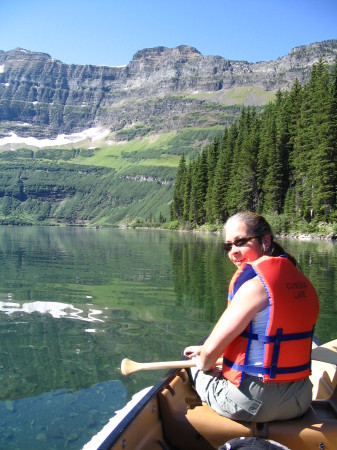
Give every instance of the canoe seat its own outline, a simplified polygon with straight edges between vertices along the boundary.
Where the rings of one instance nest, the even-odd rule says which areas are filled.
[[[290,420],[265,423],[255,423],[235,421],[221,416],[215,412],[207,405],[202,403],[197,393],[191,385],[186,370],[181,370],[172,380],[158,395],[159,407],[166,439],[176,449],[202,450],[217,449],[227,441],[234,438],[251,436],[274,440],[293,450],[304,450],[322,448],[337,448],[337,387],[328,400],[314,400],[310,408],[302,417]]]
[[[332,396],[334,388],[337,384],[337,373],[336,366],[328,363],[312,360],[312,373],[310,377],[314,387],[313,391],[313,395],[314,399],[326,400]]]

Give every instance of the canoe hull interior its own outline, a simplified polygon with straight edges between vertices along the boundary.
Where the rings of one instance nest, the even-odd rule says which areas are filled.
[[[337,392],[335,391],[333,397],[327,400],[314,400],[310,409],[301,418],[284,421],[277,421],[266,423],[253,423],[239,422],[219,416],[208,406],[199,402],[197,397],[188,381],[188,377],[185,371],[181,371],[177,377],[173,379],[168,387],[158,394],[160,410],[164,427],[164,435],[170,437],[169,441],[173,448],[184,449],[217,449],[227,441],[236,437],[251,436],[260,437],[278,442],[294,450],[304,450],[321,448],[330,449],[337,448]],[[175,398],[184,398],[185,402],[177,402]]]
[[[296,419],[263,423],[238,422],[221,416],[216,413],[208,406],[202,403],[189,381],[188,375],[185,369],[172,371],[152,389],[142,401],[109,437],[99,449],[162,450],[210,450],[217,449],[233,438],[252,436],[278,442],[291,450],[320,450],[337,449],[337,372],[336,365],[318,361],[313,361],[312,374],[311,378],[314,388],[312,405],[304,415]],[[335,353],[337,350],[337,340],[323,345]]]
[[[298,450],[337,449],[337,390],[335,389],[332,396],[325,400],[314,400],[310,409],[301,418],[284,421],[277,421],[266,423],[254,423],[238,422],[220,416],[209,407],[202,403],[189,382],[188,376],[185,370],[180,370],[167,383],[164,388],[152,397],[133,421],[132,425],[121,431],[120,435],[116,442],[107,448],[117,449],[148,450],[173,450],[182,449],[210,450],[217,449],[227,441],[237,437],[254,436],[279,442],[292,450]]]

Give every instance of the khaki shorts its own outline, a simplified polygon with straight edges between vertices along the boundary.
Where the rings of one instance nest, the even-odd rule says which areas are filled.
[[[206,373],[193,368],[191,374],[195,387],[202,401],[206,403],[214,410],[221,415],[230,418],[243,421],[264,422],[276,420],[283,420],[297,417],[303,414],[310,406],[312,398],[312,386],[311,382],[308,378],[303,380],[287,383],[263,383],[262,379],[249,375],[245,375],[243,382],[239,388],[223,377],[219,369]]]

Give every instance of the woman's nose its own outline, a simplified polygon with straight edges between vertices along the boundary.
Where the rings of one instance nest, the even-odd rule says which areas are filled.
[[[231,249],[229,253],[232,254],[236,254],[240,252],[240,251],[239,247],[237,247],[233,244]]]

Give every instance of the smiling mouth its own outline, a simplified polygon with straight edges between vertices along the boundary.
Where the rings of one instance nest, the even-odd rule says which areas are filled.
[[[234,262],[233,260],[234,264],[238,264],[243,263],[243,260],[234,260]]]

